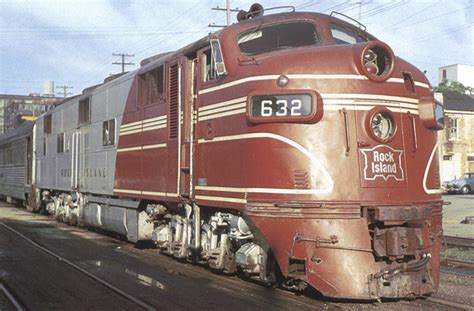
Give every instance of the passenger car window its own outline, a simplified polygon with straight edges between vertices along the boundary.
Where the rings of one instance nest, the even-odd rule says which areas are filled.
[[[370,41],[370,39],[362,34],[354,31],[348,28],[335,24],[331,24],[331,32],[333,37],[336,42],[336,44],[353,44]]]
[[[242,33],[238,37],[238,43],[241,53],[245,55],[254,55],[274,51],[281,49],[293,48],[305,46],[315,45],[319,43],[319,38],[314,24],[307,22],[294,22],[290,23],[278,24],[252,30]]]

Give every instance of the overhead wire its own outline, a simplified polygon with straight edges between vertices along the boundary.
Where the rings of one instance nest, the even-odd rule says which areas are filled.
[[[135,47],[141,46],[146,43],[150,41],[148,37],[139,40],[132,44],[126,43],[123,44],[113,52],[120,52],[126,49],[126,50],[130,52],[134,52]],[[91,72],[91,76],[93,71],[97,71],[97,72],[105,70],[107,68],[112,68],[112,64],[110,62],[110,54],[106,54],[108,55],[97,62],[103,65],[99,65],[92,68],[88,69],[87,73]],[[180,15],[175,18],[173,22],[167,25],[168,28],[173,28],[177,29],[178,23],[177,23],[180,17],[193,9],[197,5],[194,5]],[[92,78],[84,82],[88,83],[96,79]],[[164,35],[160,35],[157,37],[161,37]]]
[[[407,23],[397,27],[391,28],[392,29],[398,29],[406,27],[415,25],[443,17],[462,11],[464,11],[474,6],[474,4],[472,4],[470,5],[453,11],[438,15],[434,16],[421,20],[415,21],[411,23]]]
[[[394,28],[401,23],[411,19],[412,18],[420,15],[427,12],[430,9],[440,4],[440,2],[434,2],[434,3],[427,6],[420,10],[413,13],[399,20],[393,24],[382,30],[382,31],[386,31]]]
[[[423,37],[410,41],[404,42],[406,43],[400,46],[403,46],[416,44],[430,40],[434,38],[438,37],[457,32],[457,31],[470,27],[474,25],[474,23],[470,22],[472,23],[468,23],[461,25],[456,26],[439,32],[433,33]]]

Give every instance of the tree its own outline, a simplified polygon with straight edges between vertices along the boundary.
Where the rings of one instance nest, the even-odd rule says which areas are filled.
[[[450,81],[446,79],[443,79],[438,85],[438,86],[434,88],[435,92],[453,91],[461,94],[465,94],[467,93],[472,94],[474,93],[474,89],[471,87],[465,86],[461,83],[457,81]]]

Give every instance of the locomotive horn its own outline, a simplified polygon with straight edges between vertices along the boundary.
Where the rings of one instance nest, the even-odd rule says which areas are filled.
[[[264,8],[261,4],[257,3],[253,3],[255,4],[252,4],[248,13],[248,18],[252,18],[256,17],[261,16],[264,14]]]
[[[255,4],[252,4],[248,12],[243,10],[239,11],[237,15],[237,19],[239,22],[245,20],[261,16],[264,14],[264,8],[261,4],[257,3],[253,3]]]

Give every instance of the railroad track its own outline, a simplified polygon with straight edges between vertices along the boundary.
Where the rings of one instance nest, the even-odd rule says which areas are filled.
[[[443,299],[438,298],[428,297],[426,300],[431,303],[442,306],[452,308],[458,310],[473,310],[473,307],[471,306],[466,305],[458,303]]]
[[[474,248],[474,239],[470,238],[451,236],[444,236],[444,239],[443,244],[446,246],[451,247],[470,248]]]
[[[14,295],[5,285],[0,282],[0,307],[4,306],[5,308],[5,304],[10,305],[12,309],[13,308],[17,310],[18,311],[22,311],[26,309],[22,306],[22,305],[17,299]],[[2,304],[2,299],[3,300],[3,305]],[[8,311],[8,306],[7,309]]]
[[[128,300],[146,310],[156,310],[156,308],[139,299],[128,293],[118,288],[110,283],[99,277],[80,267],[67,259],[48,249],[42,246],[18,231],[6,224],[0,222],[0,226],[2,226],[11,232],[24,240],[36,248],[42,251],[55,258],[60,262],[76,270],[85,275],[91,279],[99,283],[107,288],[112,291]],[[17,301],[14,300],[12,295],[2,286],[2,290],[12,304],[20,306]],[[18,308],[16,309],[23,310],[22,308]]]
[[[465,268],[470,269],[474,269],[474,262],[458,260],[456,259],[446,258],[444,259],[443,259],[441,263],[446,266],[453,267]]]

